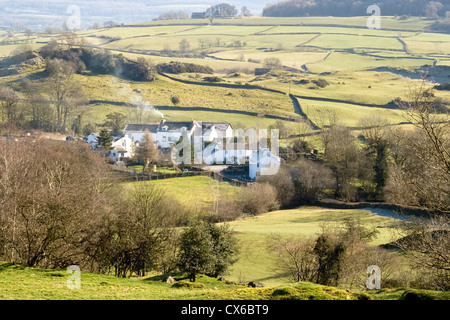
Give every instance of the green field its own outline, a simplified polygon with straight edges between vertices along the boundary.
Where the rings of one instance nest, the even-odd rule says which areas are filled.
[[[219,183],[215,180],[208,177],[199,176],[197,177],[188,177],[159,180],[155,180],[148,182],[141,182],[127,183],[123,185],[127,190],[132,191],[134,186],[142,184],[153,184],[165,191],[168,196],[172,197],[188,208],[194,209],[195,211],[208,210],[211,205],[212,207],[215,197],[219,194],[233,198],[236,196],[239,191],[239,187],[234,187],[225,182]]]
[[[289,284],[289,279],[277,275],[273,269],[273,259],[266,249],[266,240],[268,235],[275,233],[286,235],[295,235],[307,237],[315,235],[324,223],[336,224],[344,219],[358,219],[365,227],[377,227],[381,234],[373,241],[373,245],[389,242],[393,239],[389,228],[397,224],[396,220],[376,216],[364,210],[337,210],[312,207],[303,207],[298,209],[274,212],[228,223],[238,238],[241,247],[240,260],[231,268],[231,274],[226,276],[227,280],[243,284],[253,281],[264,282],[265,288],[251,289],[244,286],[202,276],[198,280],[201,288],[193,288],[184,280],[180,283],[186,283],[186,288],[172,288],[170,284],[162,283],[163,275],[152,274],[145,278],[134,277],[127,279],[122,279],[111,276],[94,274],[83,272],[81,276],[81,290],[69,290],[67,286],[68,274],[63,270],[49,270],[35,269],[7,263],[0,263],[0,299],[29,300],[41,299],[60,300],[107,300],[111,299],[120,300],[248,300],[290,299],[307,300],[313,298],[323,300],[357,299],[356,295],[347,291],[306,283]],[[400,289],[384,289],[372,292],[366,292],[373,300],[400,300],[405,291],[424,295],[428,298],[448,300],[450,293],[419,290]],[[173,188],[174,184],[164,184],[164,181],[157,181],[158,185]],[[183,278],[179,274],[173,275],[176,279]],[[192,184],[192,178],[183,178]],[[199,192],[195,187],[191,193]],[[177,183],[177,189],[183,183]]]
[[[274,233],[289,235],[312,236],[316,234],[323,223],[335,223],[349,218],[358,219],[366,227],[378,227],[381,236],[374,240],[373,245],[385,243],[393,239],[388,227],[396,225],[396,220],[376,216],[364,210],[336,210],[313,207],[303,207],[293,210],[274,212],[229,223],[238,238],[241,247],[240,260],[232,267],[231,274],[226,276],[227,280],[234,281],[234,284],[202,276],[198,278],[199,289],[182,280],[186,287],[176,288],[161,281],[164,277],[155,273],[143,278],[134,277],[126,279],[122,279],[111,276],[81,272],[81,290],[68,290],[67,285],[68,275],[65,270],[51,270],[35,269],[8,263],[0,263],[0,300],[31,300],[107,300],[111,299],[120,300],[252,300],[287,299],[308,300],[312,299],[325,300],[346,300],[359,298],[353,292],[307,283],[290,284],[288,279],[276,275],[273,269],[273,260],[265,248],[267,236]],[[449,300],[449,292],[438,292],[398,288],[366,292],[373,300],[399,300],[408,291],[429,299]],[[246,283],[250,281],[261,281],[265,284],[264,288],[253,289],[235,283]],[[178,274],[173,276],[178,279],[183,277]],[[157,183],[162,185],[163,180]]]
[[[363,225],[369,228],[377,228],[380,232],[371,244],[376,245],[392,242],[394,235],[389,227],[398,225],[398,221],[391,218],[381,217],[364,210],[346,210],[328,209],[316,207],[302,207],[298,209],[277,211],[228,223],[238,238],[242,249],[241,254],[241,259],[232,267],[230,276],[225,277],[233,281],[259,281],[271,285],[279,285],[287,283],[289,279],[276,275],[273,269],[274,260],[267,251],[266,244],[267,237],[271,234],[295,235],[307,237],[313,236],[319,232],[321,227],[328,222],[334,225],[347,219],[359,220]],[[147,182],[131,183],[124,184],[125,189],[131,191],[135,185],[144,184],[154,184],[187,207],[193,209],[196,213],[202,207],[208,210],[217,196],[217,187],[222,197],[236,198],[241,188],[232,186],[227,183],[219,183],[207,177],[186,177]]]
[[[153,83],[132,82],[111,76],[84,75],[79,77],[90,100],[105,101],[99,105],[93,105],[88,109],[86,118],[100,124],[109,112],[117,111],[129,113],[130,108],[108,104],[108,101],[131,104],[137,96],[155,106],[171,106],[171,96],[178,96],[185,111],[168,111],[163,113],[171,120],[227,121],[238,127],[270,126],[274,120],[258,118],[232,113],[221,113],[220,110],[239,110],[281,116],[297,117],[287,93],[318,98],[342,100],[338,103],[304,100],[302,106],[314,122],[335,113],[341,124],[353,126],[361,119],[376,114],[394,124],[404,122],[402,114],[396,110],[354,105],[345,102],[379,105],[383,106],[398,97],[407,97],[410,89],[417,81],[388,72],[373,71],[378,68],[416,68],[426,65],[450,65],[449,35],[424,31],[433,21],[417,18],[402,20],[392,17],[382,17],[382,30],[369,30],[366,26],[366,17],[341,18],[325,17],[291,18],[253,18],[215,19],[213,26],[206,20],[182,20],[154,21],[137,25],[104,29],[80,31],[79,36],[85,38],[89,46],[107,49],[133,59],[143,57],[150,60],[155,64],[173,61],[193,63],[211,67],[225,84],[250,84],[283,91],[286,95],[264,91],[207,86],[201,74],[181,74],[173,77],[202,84],[186,84],[165,78]],[[284,66],[295,72],[276,72],[268,76],[254,76],[254,69],[262,67],[266,58],[278,58]],[[170,56],[162,51],[169,49],[177,53],[181,39],[186,39],[191,43],[190,53],[192,57]],[[297,84],[302,80],[314,80],[322,77],[331,84],[326,89]],[[20,75],[0,78],[0,84],[17,86],[17,81],[34,72],[29,70]],[[36,49],[47,42],[57,39],[58,35],[39,35],[38,43],[29,43]],[[0,56],[8,56],[19,45],[0,45]],[[189,107],[203,107],[216,109],[218,113],[190,111]],[[450,93],[437,91],[436,96],[450,103]],[[225,76],[234,70],[240,73],[234,77]],[[206,42],[202,49],[200,41]],[[24,36],[17,32],[18,39]]]
[[[358,220],[365,226],[378,228],[380,232],[372,244],[377,245],[387,243],[393,240],[393,236],[392,231],[387,227],[397,225],[399,221],[389,218],[377,216],[365,210],[339,210],[314,207],[302,207],[298,209],[278,211],[229,223],[230,227],[236,233],[242,247],[241,258],[232,268],[231,273],[227,278],[237,281],[241,278],[245,278],[246,281],[258,281],[272,285],[280,285],[289,281],[289,279],[278,276],[273,271],[274,261],[266,249],[266,245],[267,237],[271,234],[293,235],[300,236],[307,238],[315,235],[320,232],[321,226],[328,223],[334,225],[347,219],[353,219]]]
[[[363,17],[309,17],[269,18],[255,17],[245,18],[223,19],[214,19],[214,25],[262,26],[333,26],[349,26],[366,29],[367,23],[367,16]],[[393,17],[383,17],[382,23],[382,27],[390,30],[419,31],[431,25],[433,21],[420,18],[412,18],[405,20],[400,20]],[[178,20],[156,21],[138,24],[144,26],[175,25],[208,25],[209,21],[206,19],[199,19],[197,20]]]

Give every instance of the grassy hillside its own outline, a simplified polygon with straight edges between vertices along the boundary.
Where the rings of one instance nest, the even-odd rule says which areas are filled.
[[[154,184],[166,192],[170,196],[178,200],[182,204],[187,207],[199,210],[202,208],[206,208],[212,206],[216,193],[232,198],[236,197],[240,189],[239,187],[235,187],[225,182],[219,183],[215,180],[211,178],[202,176],[196,177],[187,177],[162,180],[155,180],[148,182],[126,183],[123,185],[126,190],[132,191],[134,186],[137,186],[141,184]]]
[[[81,273],[81,290],[69,290],[67,286],[68,274],[63,270],[49,270],[37,269],[6,263],[0,263],[0,300],[109,300],[241,300],[299,299],[304,300],[355,300],[358,296],[343,290],[306,283],[285,286],[278,288],[248,288],[244,286],[230,284],[207,277],[199,277],[198,282],[194,287],[184,280],[180,281],[182,288],[176,288],[161,281],[162,277],[121,279],[109,276],[86,273]]]
[[[104,102],[90,107],[85,113],[85,122],[102,123],[107,113],[114,111],[130,114],[130,107],[118,107],[116,103],[133,105],[135,98],[140,97],[157,108],[171,106],[171,96],[178,96],[184,111],[163,111],[168,119],[176,121],[196,119],[203,121],[227,121],[238,127],[269,127],[275,120],[253,117],[235,113],[220,113],[221,110],[238,110],[301,119],[296,113],[288,94],[324,99],[320,101],[300,101],[305,112],[314,122],[323,122],[323,118],[335,117],[344,125],[354,126],[363,118],[375,115],[383,117],[393,124],[405,121],[400,111],[382,107],[397,97],[407,97],[410,89],[417,81],[394,73],[393,68],[404,68],[410,70],[416,79],[422,76],[414,68],[435,64],[439,66],[450,65],[448,46],[449,35],[425,31],[432,21],[416,18],[402,20],[391,17],[382,17],[382,30],[369,30],[366,26],[367,17],[342,18],[322,17],[296,18],[253,18],[215,19],[212,26],[205,20],[154,21],[132,26],[82,31],[78,33],[92,47],[105,48],[133,59],[140,57],[148,58],[155,64],[173,61],[193,63],[211,67],[222,81],[218,86],[211,86],[201,74],[188,74],[172,75],[175,81],[161,76],[159,81],[150,83],[132,82],[114,77],[85,74],[79,77],[90,99]],[[265,59],[276,58],[291,72],[277,72],[264,76],[254,76],[254,69],[263,67]],[[17,86],[17,81],[25,77],[38,78],[39,69],[31,70],[22,70],[20,75],[0,77],[0,84]],[[35,50],[53,40],[58,40],[58,35],[42,35],[29,43]],[[281,91],[282,93],[234,88],[228,86],[250,84]],[[312,81],[322,78],[328,81],[329,86],[322,88],[309,84],[300,84],[302,80]],[[0,47],[0,56],[9,55],[18,45],[3,43]],[[186,38],[191,45],[187,56],[179,53],[179,42]],[[215,108],[219,113],[190,111],[191,107]],[[450,103],[450,93],[441,90],[436,96]],[[447,75],[443,73],[439,76],[433,75],[435,81],[446,81]],[[326,99],[336,99],[341,102],[331,102]],[[383,108],[372,108],[366,105],[375,105]],[[25,36],[18,32],[17,38]],[[391,68],[383,71],[377,68]]]
[[[345,219],[353,219],[358,220],[366,227],[375,227],[380,232],[372,244],[377,245],[392,241],[394,235],[390,227],[398,225],[398,221],[390,218],[377,216],[365,210],[347,210],[329,209],[314,207],[302,207],[297,209],[278,211],[244,219],[229,223],[230,226],[234,231],[240,242],[242,250],[240,254],[241,258],[231,269],[231,274],[227,277],[235,281],[242,279],[248,281],[258,281],[272,285],[280,285],[290,280],[274,272],[274,260],[267,250],[267,239],[270,234],[295,235],[307,238],[316,235],[320,230],[323,225],[328,223],[337,224]]]

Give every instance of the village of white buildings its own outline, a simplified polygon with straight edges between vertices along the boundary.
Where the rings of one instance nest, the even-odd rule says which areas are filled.
[[[111,161],[117,164],[121,164],[125,161],[134,157],[136,148],[143,140],[146,134],[150,134],[157,148],[164,153],[170,153],[174,164],[179,165],[183,163],[207,166],[218,165],[248,165],[248,175],[250,179],[256,180],[261,176],[273,175],[278,172],[281,160],[278,154],[279,147],[278,143],[279,135],[277,129],[270,132],[266,130],[247,130],[235,129],[228,123],[209,123],[196,121],[184,122],[169,122],[164,119],[158,124],[127,124],[122,135],[111,135],[113,139],[111,149],[108,155]],[[97,148],[99,133],[93,133],[84,139],[95,149]],[[182,147],[184,156],[179,156]]]

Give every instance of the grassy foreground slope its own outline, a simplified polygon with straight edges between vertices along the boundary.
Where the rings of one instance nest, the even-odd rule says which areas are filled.
[[[19,265],[15,265],[7,263],[0,263],[0,299],[4,300],[11,299],[24,299],[28,300],[41,299],[57,300],[61,299],[88,300],[164,300],[247,300],[293,298],[309,300],[309,296],[321,300],[354,300],[357,296],[343,290],[311,284],[302,284],[286,286],[279,288],[270,288],[250,289],[240,285],[228,284],[206,276],[200,277],[198,282],[194,285],[183,280],[178,282],[181,288],[172,287],[172,285],[161,281],[161,277],[123,279],[110,276],[85,273],[81,273],[81,290],[71,290],[66,287],[70,275],[64,270],[50,270],[30,268]]]
[[[359,299],[392,300],[411,298],[445,300],[450,299],[450,294],[446,292],[439,292],[401,289],[376,291],[369,294],[354,293],[334,288],[308,283],[301,283],[285,285],[277,287],[255,288],[249,288],[239,285],[231,284],[208,277],[200,276],[197,284],[193,285],[183,280],[178,282],[178,287],[162,282],[160,277],[122,279],[111,276],[81,272],[81,290],[71,290],[66,286],[70,275],[64,270],[49,270],[32,268],[2,262],[0,266],[0,300],[355,300]]]

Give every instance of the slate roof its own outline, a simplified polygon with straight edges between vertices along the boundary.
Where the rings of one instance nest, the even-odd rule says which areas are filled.
[[[232,126],[228,123],[211,123],[203,122],[202,125],[202,132],[205,133],[213,128],[214,128],[218,131],[222,132],[225,138],[225,136],[226,130]]]
[[[162,128],[167,127],[167,132],[174,131],[178,131],[182,129],[182,128],[186,128],[187,131],[191,131],[192,130],[194,126],[194,122],[161,122],[158,128],[158,131],[163,131]]]
[[[156,133],[159,127],[159,125],[140,124],[129,124],[125,127],[124,131],[139,132],[145,132],[145,130],[149,130],[152,133]]]

